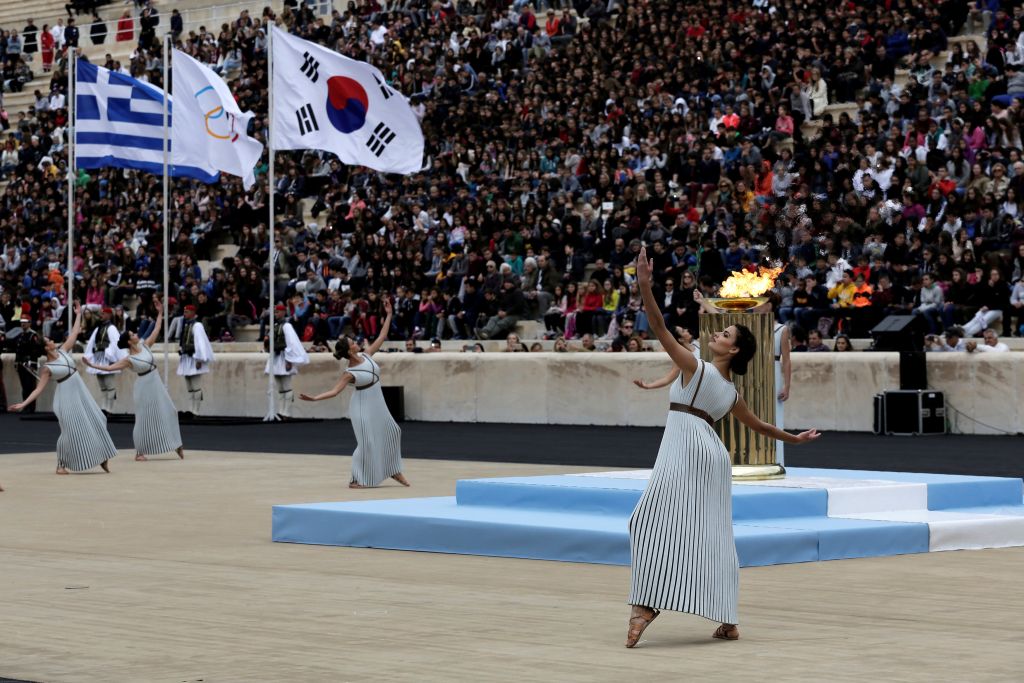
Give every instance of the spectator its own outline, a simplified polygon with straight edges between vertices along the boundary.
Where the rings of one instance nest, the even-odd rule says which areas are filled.
[[[822,334],[818,329],[813,329],[808,333],[807,344],[807,351],[814,352],[823,352],[832,350],[824,343]]]
[[[849,352],[855,350],[850,339],[846,334],[839,334],[834,338],[833,350],[837,352]]]
[[[961,327],[954,326],[947,329],[943,340],[934,334],[926,336],[926,350],[944,352],[965,351],[967,347],[963,338],[964,333]]]
[[[987,328],[983,333],[984,342],[980,345],[975,341],[972,340],[966,343],[966,351],[970,353],[977,352],[1009,352],[1009,347],[1004,343],[999,340],[996,331],[991,328]]]

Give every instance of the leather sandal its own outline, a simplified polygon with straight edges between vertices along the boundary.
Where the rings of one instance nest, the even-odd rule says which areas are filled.
[[[739,632],[736,625],[731,625],[721,624],[713,634],[712,638],[727,640],[739,640]]]
[[[625,644],[626,648],[632,648],[636,646],[642,634],[645,630],[657,617],[660,613],[660,610],[652,609],[650,618],[638,615],[630,617],[629,622],[629,627]]]

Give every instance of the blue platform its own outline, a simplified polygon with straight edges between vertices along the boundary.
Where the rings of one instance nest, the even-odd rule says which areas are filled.
[[[273,540],[280,542],[438,552],[623,565],[629,564],[628,519],[646,484],[645,471],[576,475],[459,480],[454,497],[282,505],[273,507]],[[1021,479],[793,468],[785,481],[733,485],[734,533],[741,566],[751,566],[927,552],[962,547],[985,547],[1024,544],[1024,510]],[[931,538],[938,525],[954,525],[955,533],[945,532],[939,548]]]

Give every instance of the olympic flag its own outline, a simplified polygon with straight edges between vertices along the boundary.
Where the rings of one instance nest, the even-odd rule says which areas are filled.
[[[272,44],[274,109],[271,147],[276,150],[317,149],[333,152],[346,164],[365,166],[379,171],[406,174],[416,173],[423,168],[424,138],[417,119],[404,95],[390,87],[379,70],[369,64],[354,60],[292,35],[273,26]]]
[[[173,53],[173,80],[172,91],[174,106],[172,125],[171,163],[175,165],[196,166],[212,173],[223,172],[242,177],[244,186],[247,190],[255,184],[254,169],[262,154],[263,144],[247,135],[248,124],[254,115],[250,112],[242,113],[227,85],[217,74],[185,53],[175,49]]]

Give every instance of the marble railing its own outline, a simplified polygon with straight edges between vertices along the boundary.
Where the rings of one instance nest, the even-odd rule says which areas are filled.
[[[660,353],[622,354],[472,354],[458,353],[412,354],[380,352],[376,357],[382,367],[384,386],[403,386],[406,417],[411,420],[641,426],[664,425],[669,390],[642,391],[632,384],[633,378],[657,379],[670,369],[667,355]],[[824,430],[870,431],[872,424],[872,396],[881,391],[898,388],[898,355],[893,353],[794,353],[792,392],[785,411],[787,429],[815,427]],[[953,412],[955,430],[968,433],[1023,432],[1024,424],[1024,353],[998,354],[928,354],[930,387],[944,392]],[[267,411],[265,356],[251,353],[221,353],[204,383],[205,415],[261,416]],[[330,388],[342,370],[341,365],[327,354],[315,354],[294,382],[295,393],[316,393]],[[316,403],[295,402],[293,414],[297,417],[337,418],[346,416],[351,388],[337,399]],[[134,376],[127,372],[118,377],[117,412],[131,411]],[[9,403],[21,397],[11,354],[3,354],[3,375]],[[184,381],[172,373],[177,356],[172,356],[171,395],[180,409],[187,405]],[[50,410],[53,389],[49,387],[39,401],[41,410]],[[83,375],[94,396],[100,395],[94,377]],[[969,421],[966,415],[990,426]]]

